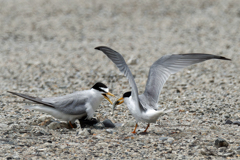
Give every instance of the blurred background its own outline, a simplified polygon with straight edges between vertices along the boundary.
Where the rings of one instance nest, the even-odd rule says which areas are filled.
[[[164,54],[197,52],[221,55],[239,60],[240,34],[239,30],[240,22],[240,6],[238,0],[220,1],[211,0],[201,1],[190,1],[186,0],[182,1],[167,0],[159,1],[132,1],[124,0],[120,1],[94,0],[85,1],[77,0],[72,0],[68,1],[62,0],[18,0],[20,1],[10,0],[6,1],[2,0],[0,4],[0,73],[1,89],[8,85],[16,89],[28,87],[35,88],[43,87],[53,89],[55,83],[61,87],[66,87],[76,83],[78,87],[86,88],[91,86],[96,81],[89,81],[91,79],[108,82],[102,75],[111,76],[111,72],[115,72],[119,73],[111,62],[102,54],[94,50],[95,46],[106,45],[120,52],[128,60],[136,65],[145,65],[141,69],[147,72],[150,66],[153,62]],[[139,69],[139,67],[133,67],[132,72]],[[137,61],[138,57],[142,61]],[[73,80],[73,84],[68,83]]]

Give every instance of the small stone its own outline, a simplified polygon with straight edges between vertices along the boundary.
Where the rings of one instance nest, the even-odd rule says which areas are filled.
[[[230,114],[226,114],[223,116],[227,119],[231,117],[231,115]]]
[[[127,64],[132,65],[136,65],[138,61],[138,59],[137,59],[132,56],[127,62]]]
[[[201,149],[200,152],[202,155],[216,155],[216,151],[212,148],[210,147],[206,148],[208,147]]]
[[[104,124],[100,122],[98,123],[93,125],[94,128],[98,129],[102,129],[106,126],[102,125]]]
[[[230,120],[226,120],[225,124],[231,124],[234,123]]]
[[[136,123],[135,121],[130,121],[126,123],[125,122],[124,126],[131,127],[135,127]]]
[[[228,147],[229,145],[227,141],[221,138],[219,138],[215,140],[215,145],[217,148],[224,147]]]
[[[159,140],[161,141],[165,141],[169,138],[167,137],[160,137]]]
[[[89,131],[86,129],[85,128],[83,129],[80,128],[77,132],[76,135],[86,136],[90,135]]]
[[[175,139],[171,137],[170,136],[167,140],[168,143],[172,144],[174,140]]]
[[[226,152],[226,147],[220,147],[219,149],[218,147],[218,152]]]
[[[53,122],[51,123],[47,126],[51,129],[53,129],[53,130],[62,128],[60,123],[58,122]]]
[[[0,123],[0,126],[1,130],[5,130],[8,129],[8,125],[3,123]]]
[[[10,130],[19,129],[20,126],[17,124],[12,124],[9,126]]]
[[[122,127],[123,125],[123,123],[115,123],[115,127]]]
[[[236,152],[239,156],[240,154],[240,146],[238,146],[236,150]]]
[[[114,122],[113,124],[112,121],[108,119],[107,119],[102,122],[105,127],[111,128],[115,128]]]
[[[237,125],[240,126],[240,122],[239,121],[235,121],[234,120],[233,125]]]
[[[43,115],[39,117],[37,121],[39,122],[37,123],[45,122],[46,121],[53,120],[52,116],[48,115]]]
[[[106,132],[111,134],[116,130],[113,129],[106,129]]]

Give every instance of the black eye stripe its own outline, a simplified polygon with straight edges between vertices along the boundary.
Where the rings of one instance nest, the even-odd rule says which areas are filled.
[[[131,91],[127,92],[126,91],[123,95],[123,97],[130,97],[131,95]]]
[[[107,90],[107,86],[104,84],[100,82],[98,82],[91,88],[93,88],[99,91],[106,93],[107,92],[102,89],[102,88],[106,88]]]

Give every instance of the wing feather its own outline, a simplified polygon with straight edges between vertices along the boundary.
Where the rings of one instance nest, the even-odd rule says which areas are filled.
[[[101,46],[94,48],[101,51],[112,61],[127,78],[132,89],[132,93],[131,93],[134,100],[137,104],[138,106],[139,104],[140,109],[145,110],[139,103],[138,94],[138,90],[136,84],[134,80],[134,78],[129,68],[121,54],[108,47],[104,46]]]
[[[214,59],[231,60],[224,57],[215,55],[199,53],[190,53],[188,54],[168,55],[166,55],[157,60],[150,68],[147,82],[144,93],[140,95],[141,99],[144,99],[146,104],[147,105],[155,109],[157,109],[157,105],[159,96],[163,86],[171,74],[173,74],[183,69],[184,68],[193,64],[199,63],[210,59]]]

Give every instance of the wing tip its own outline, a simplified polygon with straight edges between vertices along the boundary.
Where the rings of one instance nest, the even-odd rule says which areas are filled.
[[[17,93],[11,91],[7,91],[8,93],[15,94],[16,96]]]
[[[231,59],[221,56],[220,55],[219,59],[233,61]]]
[[[102,48],[109,48],[105,46],[99,46],[94,48],[97,50],[102,50]]]

